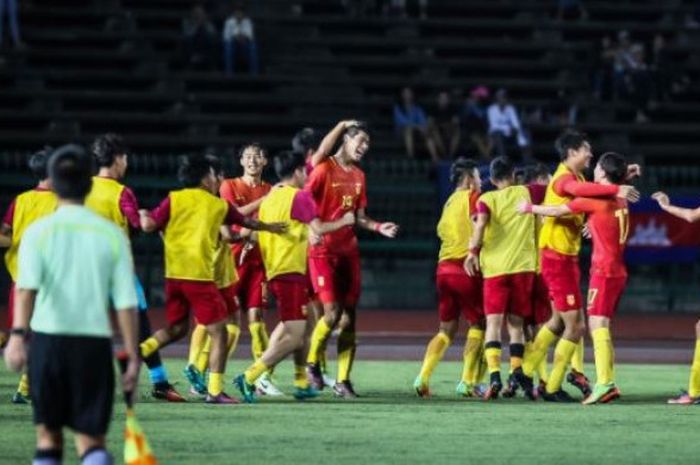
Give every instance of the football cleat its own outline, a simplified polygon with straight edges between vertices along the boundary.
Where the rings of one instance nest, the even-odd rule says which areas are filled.
[[[319,391],[308,385],[306,388],[295,387],[293,394],[293,397],[297,400],[305,400],[315,398],[319,396]]]
[[[666,403],[676,405],[689,405],[700,404],[700,397],[691,397],[687,391],[682,390],[680,394],[677,396],[668,400]]]
[[[513,375],[523,392],[526,398],[533,401],[537,399],[537,392],[534,387],[533,383],[533,379],[525,374],[522,370],[517,370],[513,372]]]
[[[416,393],[419,397],[426,398],[431,397],[431,393],[428,384],[426,383],[418,376],[414,381],[413,386]]]
[[[13,396],[11,400],[12,404],[23,405],[30,404],[31,400],[30,396],[26,396],[21,393],[22,392],[16,391]]]
[[[203,374],[192,364],[189,364],[184,368],[183,373],[187,379],[191,386],[194,391],[201,395],[207,394],[207,388],[205,379]]]
[[[223,392],[215,396],[208,393],[206,394],[205,403],[210,404],[227,405],[231,405],[240,404],[239,400],[235,398],[230,396]]]
[[[582,401],[583,406],[584,405],[603,404],[608,403],[620,397],[620,390],[612,383],[602,385],[596,384],[591,394]]]
[[[257,394],[261,395],[265,395],[275,397],[283,396],[284,394],[274,383],[269,373],[265,373],[256,381],[255,385]]]
[[[315,389],[319,391],[323,390],[324,386],[324,382],[323,375],[320,368],[320,366],[317,362],[316,364],[307,364],[307,377],[310,385]],[[335,382],[333,385],[335,386]]]
[[[240,392],[244,402],[248,403],[252,403],[256,402],[255,390],[255,386],[247,383],[243,374],[241,374],[234,378],[233,383],[234,385]]]
[[[586,399],[592,392],[589,379],[582,373],[572,369],[567,375],[566,379],[568,383],[579,389]]]
[[[151,392],[151,396],[156,399],[163,400],[170,402],[186,402],[186,399],[182,395],[178,393],[172,385],[166,382],[167,383],[159,383],[153,386],[153,388]]]
[[[505,387],[500,394],[505,398],[511,398],[515,396],[519,387],[514,373],[509,376]]]
[[[549,402],[567,403],[578,402],[572,396],[562,389],[553,393],[548,393],[545,388],[540,394],[541,397],[544,401]]]
[[[347,399],[351,399],[359,397],[354,390],[352,383],[348,380],[341,382],[336,382],[333,388],[335,396]]]

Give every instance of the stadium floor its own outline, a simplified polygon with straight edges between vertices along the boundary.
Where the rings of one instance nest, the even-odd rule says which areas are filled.
[[[486,403],[478,400],[457,398],[454,394],[455,383],[461,372],[461,363],[449,362],[438,365],[432,384],[436,397],[427,400],[417,398],[410,387],[419,367],[417,362],[378,362],[361,360],[355,365],[354,376],[357,391],[365,397],[352,401],[340,401],[326,392],[318,399],[299,404],[288,397],[281,399],[262,399],[257,405],[209,406],[199,403],[167,404],[151,401],[147,396],[146,374],[142,373],[141,394],[142,402],[137,405],[137,415],[162,465],[267,465],[275,463],[319,465],[372,464],[418,465],[459,463],[559,465],[565,463],[581,465],[695,463],[697,458],[698,407],[667,406],[664,400],[687,382],[688,365],[622,365],[617,368],[617,380],[624,397],[615,404],[589,407],[573,404],[532,403],[520,398]],[[0,408],[0,465],[29,463],[33,452],[34,438],[29,407],[1,403]],[[118,403],[108,445],[121,464],[123,407]],[[0,373],[0,399],[7,402],[15,386],[17,376],[2,369]],[[275,371],[279,384],[287,392],[291,391],[292,369],[288,362]],[[184,390],[181,372],[183,359],[168,359],[167,364],[173,380]],[[247,361],[233,359],[226,379],[243,369]],[[75,463],[75,456],[69,446],[65,463]]]

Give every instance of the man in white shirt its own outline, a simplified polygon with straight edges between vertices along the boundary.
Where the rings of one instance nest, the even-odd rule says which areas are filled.
[[[492,138],[494,149],[494,156],[508,156],[508,147],[516,145],[521,148],[529,146],[528,141],[523,131],[516,111],[514,106],[508,102],[507,93],[505,89],[500,89],[495,93],[496,101],[488,109],[489,134]]]
[[[258,74],[258,57],[253,24],[251,19],[246,16],[240,4],[235,7],[232,15],[225,21],[223,32],[224,62],[224,67],[226,74],[230,76],[234,74],[236,62],[236,55],[242,51],[247,54],[247,58],[250,74]]]

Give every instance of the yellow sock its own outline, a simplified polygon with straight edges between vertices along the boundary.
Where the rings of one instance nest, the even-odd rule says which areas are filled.
[[[584,339],[585,338],[581,337],[572,356],[571,365],[572,369],[580,373],[584,373],[584,356],[585,350]]]
[[[211,347],[211,336],[207,335],[205,342],[198,356],[197,361],[195,364],[195,368],[202,373],[204,373],[208,366],[209,360],[209,355]]]
[[[319,351],[317,354],[317,359],[321,369],[322,373],[327,373],[327,359],[326,355],[327,349],[327,343],[328,339],[319,347]]]
[[[501,364],[501,357],[502,353],[501,344],[498,342],[487,342],[486,347],[484,352],[489,374],[500,372]],[[488,346],[491,344],[493,346]]]
[[[509,345],[510,357],[510,373],[522,367],[523,360],[525,351],[524,344],[518,343],[513,343]]]
[[[30,392],[29,379],[27,373],[22,373],[18,386],[17,390],[22,396],[27,397],[29,396]]]
[[[318,355],[322,346],[323,348],[331,332],[331,328],[327,324],[323,318],[321,318],[316,325],[311,336],[309,351],[307,359],[307,363],[312,364],[318,363]]]
[[[422,366],[419,375],[421,381],[427,384],[435,368],[442,358],[446,350],[449,346],[451,342],[450,338],[442,332],[438,332],[430,341],[426,349]]]
[[[254,360],[258,360],[263,354],[265,349],[264,342],[261,335],[261,329],[263,326],[263,322],[254,322],[249,324],[249,331],[251,338],[251,349],[252,355]]]
[[[208,382],[208,393],[214,396],[219,395],[223,390],[223,373],[210,372]]]
[[[356,349],[356,340],[354,332],[346,331],[341,331],[337,343],[337,367],[338,365],[337,381],[341,382],[349,380]]]
[[[257,379],[264,373],[269,369],[261,360],[257,360],[246,370],[244,374],[245,380],[247,384],[254,384]]]
[[[691,368],[689,384],[688,392],[689,396],[694,397],[700,397],[700,339],[696,343],[693,361]]]
[[[551,331],[547,326],[543,326],[538,332],[532,344],[530,353],[524,358],[523,365],[523,373],[531,378],[534,374],[535,370],[543,358],[545,358],[550,346],[556,340],[558,336]]]
[[[596,372],[596,383],[602,385],[614,382],[613,373],[613,368],[614,362],[612,350],[612,342],[609,328],[600,328],[592,331]]]
[[[227,358],[230,358],[235,351],[237,346],[240,334],[240,328],[234,324],[230,323],[226,324],[227,336]]]
[[[140,344],[140,350],[142,359],[148,357],[158,350],[160,344],[157,339],[151,336],[141,343]]]
[[[549,377],[549,375],[547,365],[548,365],[547,360],[547,354],[545,354],[545,357],[543,357],[540,363],[537,367],[537,371],[538,377],[540,381],[546,383]]]
[[[295,365],[294,370],[294,383],[293,381],[294,386],[300,389],[305,389],[309,387],[308,379],[306,373],[305,366],[301,365]]]
[[[482,345],[480,360],[479,361],[479,366],[477,376],[477,384],[483,381],[488,371],[488,365],[486,359],[485,353],[485,349]]]
[[[207,331],[205,326],[197,324],[192,331],[190,342],[189,354],[188,359],[188,364],[195,365],[197,362],[198,357],[205,343],[207,335]]]
[[[548,393],[553,393],[560,390],[572,355],[576,349],[577,343],[564,339],[560,339],[555,349],[554,356],[554,361],[546,389]]]
[[[482,355],[482,350],[484,338],[484,331],[478,328],[470,328],[467,333],[465,345],[463,353],[463,361],[464,363],[462,375],[462,381],[469,385],[474,385],[478,383],[477,375],[478,375],[480,363]]]

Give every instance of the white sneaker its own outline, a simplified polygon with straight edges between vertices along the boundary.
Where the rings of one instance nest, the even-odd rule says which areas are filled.
[[[332,377],[325,373],[322,374],[324,385],[327,387],[331,387],[331,388],[335,386],[336,382],[335,378]]]
[[[280,396],[284,396],[284,394],[273,382],[269,374],[270,373],[265,373],[257,380],[255,384],[257,392],[261,395],[266,395],[274,397]]]

